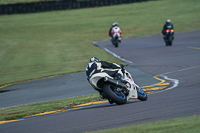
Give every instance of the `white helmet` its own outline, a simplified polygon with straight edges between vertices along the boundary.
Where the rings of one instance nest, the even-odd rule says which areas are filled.
[[[99,62],[101,60],[96,57],[92,57],[90,60],[90,62]]]
[[[111,25],[114,26],[118,26],[118,22],[115,22]]]
[[[169,19],[167,19],[166,22],[170,23],[172,21]]]

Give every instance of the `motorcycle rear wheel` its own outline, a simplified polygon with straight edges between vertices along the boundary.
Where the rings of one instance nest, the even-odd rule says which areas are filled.
[[[173,39],[172,35],[168,35],[166,39],[164,39],[164,40],[166,44],[166,46],[172,46],[172,39],[173,41],[172,37]]]
[[[104,84],[103,91],[108,99],[112,101],[113,102],[114,102],[119,105],[126,104],[127,100],[127,99],[123,92],[119,91],[117,91],[119,92],[115,91],[114,86],[107,84],[105,86]]]
[[[169,36],[169,46],[172,46],[172,36]]]

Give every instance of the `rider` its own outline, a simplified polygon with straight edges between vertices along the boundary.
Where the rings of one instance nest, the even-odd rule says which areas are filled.
[[[114,22],[110,28],[109,33],[109,38],[112,39],[113,38],[112,35],[113,37],[113,32],[114,28],[116,28],[120,34],[119,42],[121,43],[121,39],[122,35],[121,36],[122,33],[120,27],[118,26],[118,22]]]
[[[107,73],[108,75],[112,77],[117,79],[121,78],[122,75],[119,72],[118,74],[118,70],[111,70],[114,69],[120,69],[122,65],[119,65],[115,63],[111,63],[104,61],[102,61],[96,57],[92,57],[90,60],[90,64],[89,62],[86,67],[86,72],[87,78],[90,78],[93,74],[103,72]],[[111,69],[106,69],[106,68],[110,68]]]
[[[162,32],[164,39],[166,37],[165,34],[166,34],[166,30],[169,29],[174,29],[173,24],[172,24],[170,19],[167,19],[165,24],[164,24],[161,34]],[[173,36],[173,38],[174,38],[174,37]]]
[[[86,75],[88,79],[94,74],[97,73],[105,72],[106,73],[110,76],[116,79],[121,80],[122,76],[119,72],[118,74],[118,70],[111,70],[114,69],[119,69],[123,67],[123,65],[121,64],[119,65],[115,63],[111,63],[104,61],[102,61],[96,57],[92,57],[90,60],[90,63],[87,64],[86,69]],[[102,92],[100,92],[100,93],[100,97],[102,97],[103,99]],[[106,69],[106,68],[110,68],[111,69]]]

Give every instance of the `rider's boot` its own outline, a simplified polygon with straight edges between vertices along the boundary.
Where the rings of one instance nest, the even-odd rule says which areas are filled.
[[[115,103],[109,99],[108,100],[110,104],[111,104]]]
[[[120,73],[116,73],[115,76],[115,78],[113,79],[119,80],[123,83],[127,83],[128,82],[122,79],[122,75]]]
[[[99,92],[99,96],[103,99],[107,98],[106,97],[106,96],[103,92]]]

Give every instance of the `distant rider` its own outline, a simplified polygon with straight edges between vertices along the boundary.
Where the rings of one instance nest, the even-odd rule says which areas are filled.
[[[163,38],[166,38],[165,34],[166,36],[166,30],[169,29],[174,29],[173,24],[172,24],[170,19],[167,19],[165,24],[164,25],[161,33],[163,34]],[[174,40],[174,35],[173,38]]]
[[[121,39],[122,35],[121,28],[119,27],[118,22],[114,22],[110,28],[109,33],[109,38],[112,40],[114,32],[119,32],[120,34],[119,42],[121,43]]]
[[[106,73],[110,76],[116,79],[117,79],[121,80],[122,76],[119,72],[118,74],[118,70],[115,69],[119,69],[123,66],[121,65],[119,65],[115,63],[111,63],[104,61],[102,61],[96,57],[92,57],[90,60],[90,63],[87,64],[86,69],[86,75],[88,79],[94,74],[99,73],[105,72]],[[104,98],[103,97],[105,96],[102,96],[102,92],[100,92],[100,97]],[[111,69],[106,69],[106,68],[110,68]]]

